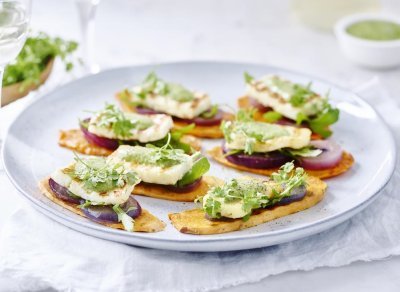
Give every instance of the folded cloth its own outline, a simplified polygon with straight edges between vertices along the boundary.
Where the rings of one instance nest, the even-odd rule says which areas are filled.
[[[268,276],[295,270],[310,270],[322,266],[335,267],[345,265],[357,261],[370,261],[400,254],[400,211],[400,198],[395,194],[400,185],[400,169],[396,169],[395,174],[378,199],[365,210],[339,226],[313,236],[288,243],[264,248],[236,252],[202,253],[175,252],[142,248],[115,243],[88,236],[69,229],[28,208],[17,211],[6,223],[0,236],[0,287],[7,282],[8,290],[27,291],[50,289],[65,291],[109,291],[113,290],[126,291],[208,291],[231,286],[258,281]],[[399,118],[400,110],[395,102],[382,91],[378,80],[372,80],[367,88],[362,89],[371,96],[381,96],[377,108],[381,111],[380,104],[384,104],[383,117],[386,109]],[[398,127],[397,120],[388,120],[393,127]],[[17,280],[10,284],[9,278]]]

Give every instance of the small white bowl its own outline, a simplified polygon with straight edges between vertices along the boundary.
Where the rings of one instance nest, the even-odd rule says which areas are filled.
[[[341,49],[345,56],[352,61],[362,66],[377,69],[389,69],[400,65],[400,40],[380,41],[369,40],[356,37],[349,34],[346,30],[351,24],[366,20],[381,20],[394,22],[400,24],[400,18],[394,16],[374,13],[364,13],[360,14],[356,14],[345,17],[339,20],[335,25],[334,31],[339,43]]]

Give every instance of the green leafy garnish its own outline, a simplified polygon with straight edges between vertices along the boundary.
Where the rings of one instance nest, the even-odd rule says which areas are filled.
[[[310,90],[311,86],[311,81],[305,88],[303,85],[297,84],[293,84],[293,86],[292,93],[289,99],[290,104],[295,107],[300,107],[304,105],[310,97],[317,95],[312,91]]]
[[[117,204],[118,205],[114,205],[113,208],[114,212],[116,213],[118,217],[118,221],[122,223],[124,227],[124,229],[130,232],[133,232],[134,230],[134,222],[133,218],[126,214],[126,212]],[[129,210],[128,211],[129,213]]]
[[[329,128],[329,126],[337,122],[339,118],[339,109],[333,107],[325,100],[323,108],[315,117],[308,117],[302,113],[299,113],[297,117],[296,122],[298,124],[305,122],[307,122],[312,132],[316,133],[320,135],[324,138],[331,136],[332,132]]]
[[[125,113],[118,109],[115,105],[111,104],[107,104],[104,109],[96,113],[97,117],[96,126],[102,127],[110,129],[114,132],[116,136],[123,138],[128,138],[132,135],[131,130],[135,129],[140,130],[144,130],[150,127],[153,123],[151,119],[143,118],[128,118]]]
[[[187,156],[182,149],[173,149],[170,144],[172,135],[168,134],[166,143],[162,147],[158,147],[152,144],[147,144],[146,147],[136,147],[134,151],[130,152],[124,157],[125,161],[132,162],[139,164],[159,166],[163,168],[168,168],[180,164],[187,159]]]
[[[208,172],[210,168],[210,164],[207,158],[203,156],[198,152],[199,153],[197,153],[193,155],[194,163],[191,170],[184,175],[177,183],[177,186],[181,187],[189,184],[195,181],[200,178],[206,173]]]
[[[258,179],[233,179],[226,183],[222,186],[214,187],[200,200],[203,204],[203,208],[209,217],[214,218],[221,218],[222,208],[223,204],[237,203],[240,204],[244,215],[242,220],[247,220],[252,213],[253,210],[272,206],[280,202],[283,198],[291,196],[293,189],[306,185],[306,175],[303,168],[295,168],[293,162],[289,162],[282,166],[278,172],[272,174],[270,181],[265,181]]]
[[[194,152],[192,146],[186,143],[182,142],[182,137],[190,131],[195,128],[195,124],[190,124],[186,126],[178,129],[175,129],[171,130],[170,135],[170,139],[169,137],[168,139],[168,135],[164,138],[157,141],[151,142],[152,145],[159,147],[161,147],[167,143],[169,139],[169,145],[174,149],[182,149],[186,154],[190,154]]]
[[[193,92],[187,89],[179,84],[173,83],[169,83],[164,81],[157,76],[155,72],[150,72],[146,77],[142,83],[140,88],[141,88],[140,92],[136,93],[137,96],[142,99],[145,99],[147,95],[152,94],[160,95],[169,97],[179,102],[186,102],[191,101],[195,98]]]
[[[33,84],[40,84],[40,76],[48,63],[52,58],[59,57],[64,62],[66,71],[70,71],[73,67],[73,64],[71,56],[74,51],[76,51],[78,44],[73,41],[66,41],[58,37],[53,38],[42,32],[40,32],[36,36],[28,37],[21,51],[16,60],[6,66],[3,78],[3,86],[11,85],[19,82],[23,82],[21,90]]]
[[[245,83],[249,84],[250,83],[254,80],[254,77],[249,74],[248,72],[244,72],[244,75]]]
[[[242,109],[238,110],[235,116],[235,120],[241,122],[249,122],[254,121],[254,115],[256,111],[256,109],[254,108],[251,108],[247,109]]]
[[[219,109],[217,105],[212,105],[214,106],[211,106],[209,110],[206,111],[201,114],[200,113],[200,117],[207,119],[211,119],[212,118],[218,113]]]
[[[115,189],[124,187],[126,184],[131,185],[138,184],[139,180],[135,172],[125,169],[122,163],[109,163],[105,158],[101,157],[81,158],[75,154],[75,163],[73,167],[69,169],[65,169],[64,172],[73,178],[83,182],[84,189],[101,193],[105,193]]]
[[[283,116],[279,113],[275,111],[269,111],[264,114],[263,113],[263,117],[265,121],[270,123],[274,123],[279,120],[282,119]]]

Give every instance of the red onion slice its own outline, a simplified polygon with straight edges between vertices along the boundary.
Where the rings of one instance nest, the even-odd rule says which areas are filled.
[[[114,223],[118,222],[118,216],[110,205],[102,206],[96,206],[90,205],[82,208],[82,210],[86,216],[94,221],[99,222],[109,222]],[[140,216],[142,210],[140,205],[132,195],[131,195],[125,203],[120,207],[125,211],[127,215],[133,218]],[[128,211],[130,208],[134,208],[132,210]]]
[[[227,155],[226,158],[228,161],[234,164],[241,165],[251,168],[256,169],[266,169],[279,167],[288,162],[292,160],[291,158],[277,151],[266,153],[256,153],[249,155],[242,153]],[[223,153],[226,154],[229,150],[225,148],[225,145],[223,145]]]
[[[157,111],[149,108],[143,107],[138,107],[140,106],[136,107],[136,112],[140,114],[148,115],[155,114],[166,114],[163,112]]]
[[[291,195],[282,199],[275,205],[273,206],[280,206],[287,205],[294,202],[302,200],[306,194],[306,187],[304,186],[294,188],[291,192]]]
[[[316,157],[299,157],[297,160],[298,164],[302,167],[309,170],[316,170],[329,169],[334,167],[339,164],[342,158],[343,152],[342,147],[333,141],[329,140],[315,140],[310,142],[311,145],[324,151],[318,156]]]
[[[56,182],[51,178],[50,178],[48,182],[50,188],[56,197],[64,201],[75,204],[80,204],[82,199],[72,194],[66,187],[62,186]]]
[[[82,125],[81,124],[80,128],[83,133],[86,140],[90,143],[107,149],[112,150],[116,150],[119,146],[120,145],[119,140],[115,139],[106,138],[98,136],[88,131],[89,130]],[[90,120],[85,118],[84,122],[88,122]]]

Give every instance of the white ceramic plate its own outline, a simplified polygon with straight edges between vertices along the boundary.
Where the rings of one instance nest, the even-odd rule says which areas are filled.
[[[11,126],[4,142],[3,155],[5,168],[11,180],[22,194],[41,212],[61,223],[81,232],[109,240],[153,248],[187,251],[223,251],[256,248],[286,242],[320,232],[344,221],[363,209],[376,198],[379,192],[388,181],[394,169],[395,157],[395,145],[391,133],[381,119],[371,107],[354,94],[331,84],[311,77],[263,65],[209,62],[184,62],[170,64],[121,68],[110,70],[78,80],[59,88],[33,103],[17,117]],[[298,82],[307,83],[312,80],[314,90],[324,93],[330,90],[332,102],[341,109],[341,120],[333,127],[335,139],[354,155],[356,162],[350,171],[345,174],[327,181],[329,186],[325,199],[313,208],[249,229],[225,234],[202,236],[180,234],[169,222],[166,214],[192,208],[194,204],[172,202],[138,196],[139,203],[168,224],[165,231],[151,234],[133,233],[107,228],[72,213],[53,203],[41,194],[36,183],[59,167],[64,166],[73,159],[73,153],[57,145],[58,131],[62,129],[77,128],[79,118],[87,117],[83,110],[96,110],[102,108],[105,102],[113,102],[115,93],[127,86],[140,82],[149,71],[154,69],[165,79],[180,82],[194,89],[199,89],[209,92],[215,103],[236,106],[236,98],[244,93],[243,71],[247,71],[256,76],[271,73],[276,73]],[[212,163],[211,174],[224,178],[239,177],[242,173]],[[221,141],[207,141],[202,145],[206,149]]]

